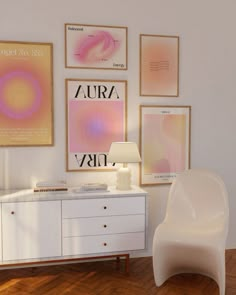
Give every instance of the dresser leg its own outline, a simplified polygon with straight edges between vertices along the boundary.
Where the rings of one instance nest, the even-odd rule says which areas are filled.
[[[125,273],[128,274],[129,274],[129,256],[130,258],[129,254],[123,254],[125,255],[116,256],[116,269],[119,270],[120,270],[120,257],[123,256],[125,257]]]
[[[120,256],[117,256],[116,259],[116,270],[119,270],[120,268]]]
[[[129,266],[130,258],[129,260],[130,256],[128,253],[126,256],[125,254],[126,259],[125,266],[125,270],[126,274],[129,274]]]

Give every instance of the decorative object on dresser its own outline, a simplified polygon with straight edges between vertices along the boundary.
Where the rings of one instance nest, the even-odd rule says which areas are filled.
[[[104,192],[108,191],[108,188],[107,184],[103,183],[86,183],[82,184],[79,188],[73,189],[74,192],[79,192],[77,193],[85,192],[102,191]]]
[[[131,171],[127,165],[127,163],[136,163],[141,162],[141,160],[139,152],[136,143],[132,142],[113,142],[110,147],[107,160],[111,163],[123,163],[123,167],[120,167],[117,171],[117,183],[116,188],[119,190],[130,190],[131,188]]]

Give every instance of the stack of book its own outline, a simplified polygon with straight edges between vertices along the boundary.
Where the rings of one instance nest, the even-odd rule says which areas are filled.
[[[44,192],[61,191],[67,191],[68,189],[67,185],[65,181],[57,181],[53,182],[47,181],[37,182],[35,189],[34,187],[34,192]]]

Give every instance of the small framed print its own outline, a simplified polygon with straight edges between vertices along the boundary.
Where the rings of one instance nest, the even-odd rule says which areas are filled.
[[[191,108],[190,106],[148,106],[140,105],[140,149],[142,161],[140,172],[140,185],[144,186],[151,185],[166,184],[171,183],[178,173],[190,168],[190,130]]]
[[[99,69],[127,70],[127,34],[128,28],[124,27],[84,25],[85,24],[65,24],[65,67],[68,68]]]
[[[179,94],[179,36],[173,36],[150,35],[141,34],[140,37],[140,96],[162,96],[177,97]]]
[[[111,143],[115,141],[126,141],[127,137],[126,126],[126,108],[127,86],[127,81],[123,80],[92,80],[70,79],[66,79],[66,115],[67,137],[67,143],[66,147],[67,151],[66,161],[67,171],[110,171],[114,169],[114,165],[107,162],[107,156]]]
[[[0,41],[0,135],[0,146],[48,146],[53,145],[53,45],[49,43],[21,42],[15,41]]]

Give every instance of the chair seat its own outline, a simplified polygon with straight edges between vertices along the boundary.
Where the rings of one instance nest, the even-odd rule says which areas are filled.
[[[176,242],[181,241],[185,241],[190,243],[194,242],[194,243],[198,242],[200,244],[204,244],[208,242],[215,243],[218,241],[220,243],[224,237],[225,233],[221,223],[215,223],[204,225],[195,224],[185,225],[180,226],[171,224],[163,223],[158,228],[156,235],[156,237],[161,236],[162,241],[166,240]]]

